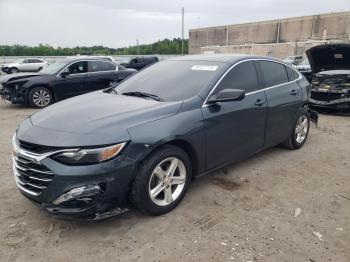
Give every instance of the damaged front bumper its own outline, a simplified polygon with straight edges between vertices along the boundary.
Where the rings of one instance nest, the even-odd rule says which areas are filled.
[[[349,88],[343,89],[333,89],[317,88],[313,88],[311,93],[310,102],[311,106],[316,107],[328,107],[342,109],[350,109],[350,90]]]
[[[21,104],[26,102],[27,90],[20,88],[22,89],[17,89],[17,90],[13,88],[5,87],[4,86],[0,84],[0,97],[4,99],[5,100],[11,101],[13,104],[17,104],[21,103]]]
[[[68,166],[58,162],[53,159],[46,153],[33,153],[18,147],[14,142],[13,159],[13,172],[16,184],[20,192],[26,197],[43,208],[52,216],[64,219],[85,220],[98,220],[103,219],[123,213],[128,210],[128,194],[134,171],[134,161],[122,156],[119,156],[113,160],[97,164],[76,166]]]

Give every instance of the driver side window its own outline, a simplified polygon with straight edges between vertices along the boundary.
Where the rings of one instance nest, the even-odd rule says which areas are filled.
[[[215,94],[224,89],[238,89],[245,90],[246,93],[252,92],[258,90],[258,83],[256,71],[253,61],[246,61],[248,62],[243,62],[232,68],[226,75],[219,84],[215,90]]]
[[[68,74],[74,74],[85,73],[87,72],[88,64],[86,61],[82,61],[74,63],[68,67],[65,71],[70,73]]]

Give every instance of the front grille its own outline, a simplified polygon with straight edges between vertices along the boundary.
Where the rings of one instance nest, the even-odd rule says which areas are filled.
[[[330,79],[325,79],[323,82],[323,84],[343,84],[347,81],[345,79],[341,78],[328,78]]]
[[[314,90],[311,94],[311,98],[318,101],[330,101],[339,99],[343,98],[340,96],[343,94],[339,93],[321,92],[314,92]]]
[[[54,177],[54,173],[43,165],[21,155],[16,155],[18,156],[14,156],[14,169],[17,183],[23,188],[33,195],[39,195],[50,183]]]
[[[41,154],[53,151],[61,149],[58,147],[51,147],[40,145],[30,143],[20,140],[19,141],[19,147],[23,149],[32,152],[30,153]]]

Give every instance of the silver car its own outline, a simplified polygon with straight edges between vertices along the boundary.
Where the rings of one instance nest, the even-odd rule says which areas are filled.
[[[34,58],[23,58],[25,59],[20,59],[14,62],[5,64],[2,65],[1,70],[2,71],[6,73],[11,74],[21,72],[37,72],[44,68],[44,67],[48,66],[49,63],[42,59]]]

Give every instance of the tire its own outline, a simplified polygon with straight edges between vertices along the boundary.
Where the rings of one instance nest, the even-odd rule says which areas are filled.
[[[141,211],[153,215],[162,215],[174,209],[181,201],[185,195],[191,180],[192,170],[191,163],[187,154],[181,149],[175,146],[170,145],[166,145],[157,150],[149,156],[141,163],[131,189],[130,199],[134,206]],[[172,176],[167,174],[169,170],[175,170]],[[176,167],[172,169],[170,167],[175,165],[177,163]],[[153,197],[150,196],[153,192]]]
[[[28,101],[30,106],[38,108],[43,108],[53,103],[53,97],[52,92],[48,89],[44,87],[36,87],[31,89],[28,95]]]
[[[19,72],[17,68],[13,67],[12,69],[11,67],[9,73],[11,74],[15,74]]]
[[[302,108],[297,114],[295,118],[295,120],[293,124],[291,134],[287,141],[283,144],[289,149],[294,150],[301,148],[305,143],[307,139],[310,127],[310,119],[309,114],[306,108]]]

